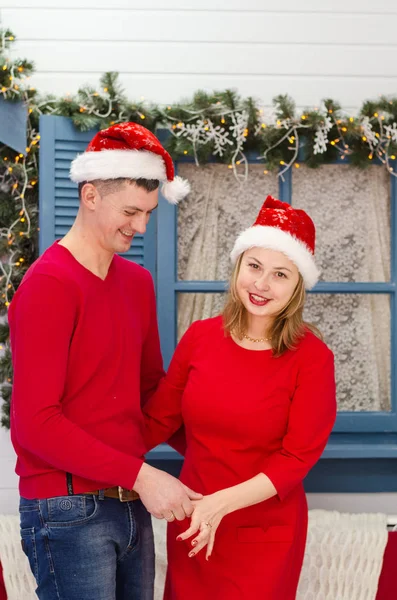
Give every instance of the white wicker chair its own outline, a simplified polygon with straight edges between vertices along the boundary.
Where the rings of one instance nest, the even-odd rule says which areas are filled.
[[[23,553],[20,540],[19,517],[11,515],[0,515],[0,561],[2,565],[4,581],[7,593],[8,600],[37,600],[37,596],[35,593],[36,584],[30,569],[27,557]]]

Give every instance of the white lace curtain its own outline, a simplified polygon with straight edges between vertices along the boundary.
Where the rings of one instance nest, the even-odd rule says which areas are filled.
[[[387,282],[390,278],[390,180],[385,170],[378,166],[372,166],[364,171],[345,165],[328,165],[314,171],[304,167],[294,171],[292,185],[293,195],[292,204],[307,211],[312,216],[317,228],[317,243],[316,260],[322,272],[322,280],[344,282]],[[367,411],[390,410],[390,299],[388,294],[310,294],[308,299],[305,317],[319,326],[336,357],[337,392],[339,410]]]
[[[344,282],[387,282],[390,278],[390,218],[389,177],[383,168],[372,166],[364,171],[345,165],[327,165],[315,170],[303,166],[293,172],[293,205],[307,210],[314,220],[317,230],[316,260],[322,272],[322,280]],[[178,277],[184,280],[227,280],[230,273],[229,254],[238,233],[252,224],[267,193],[278,197],[278,182],[275,174],[264,175],[262,165],[250,166],[249,180],[243,185],[237,183],[231,170],[224,165],[209,165],[198,168],[194,165],[182,165],[179,172],[191,182],[193,192],[178,208]],[[320,328],[336,357],[338,400],[339,410],[367,411],[390,410],[390,307],[388,294],[309,294],[305,317]],[[223,302],[223,294],[201,293],[183,293],[178,296],[178,339],[193,321],[210,317],[220,312]]]

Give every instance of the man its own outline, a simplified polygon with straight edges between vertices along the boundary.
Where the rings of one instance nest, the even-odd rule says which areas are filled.
[[[37,582],[37,595],[42,600],[149,600],[153,597],[154,553],[150,513],[159,518],[182,520],[193,513],[192,500],[202,498],[171,476],[144,463],[141,405],[151,396],[163,375],[152,278],[146,270],[116,254],[128,251],[135,233],[144,233],[150,216],[157,206],[159,181],[165,181],[163,194],[174,203],[188,191],[188,184],[175,177],[171,158],[154,135],[138,124],[117,124],[96,135],[85,152],[72,162],[71,179],[79,183],[80,207],[72,228],[62,240],[53,244],[28,270],[11,303],[9,317],[14,373],[11,424],[12,440],[18,457],[16,470],[20,478],[22,544]]]

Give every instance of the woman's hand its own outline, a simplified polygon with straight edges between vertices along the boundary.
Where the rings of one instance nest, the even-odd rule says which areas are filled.
[[[204,496],[202,500],[192,501],[194,509],[191,519],[190,527],[183,533],[177,537],[177,541],[185,540],[198,533],[191,543],[193,548],[189,553],[189,557],[193,557],[207,545],[206,557],[207,561],[211,555],[214,544],[216,531],[222,519],[228,512],[224,496],[221,491],[207,496]]]

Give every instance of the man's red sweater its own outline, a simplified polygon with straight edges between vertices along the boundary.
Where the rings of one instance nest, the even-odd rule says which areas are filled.
[[[9,311],[12,356],[14,369],[11,421],[12,440],[18,457],[16,471],[20,478],[20,494],[27,498],[43,498],[67,494],[66,473],[72,473],[74,494],[118,485],[131,489],[142,465],[145,448],[142,435],[143,425],[141,406],[156,388],[163,372],[158,333],[154,292],[152,278],[145,269],[119,256],[114,256],[105,281],[98,277],[79,263],[66,248],[55,242],[30,268],[14,296]]]

